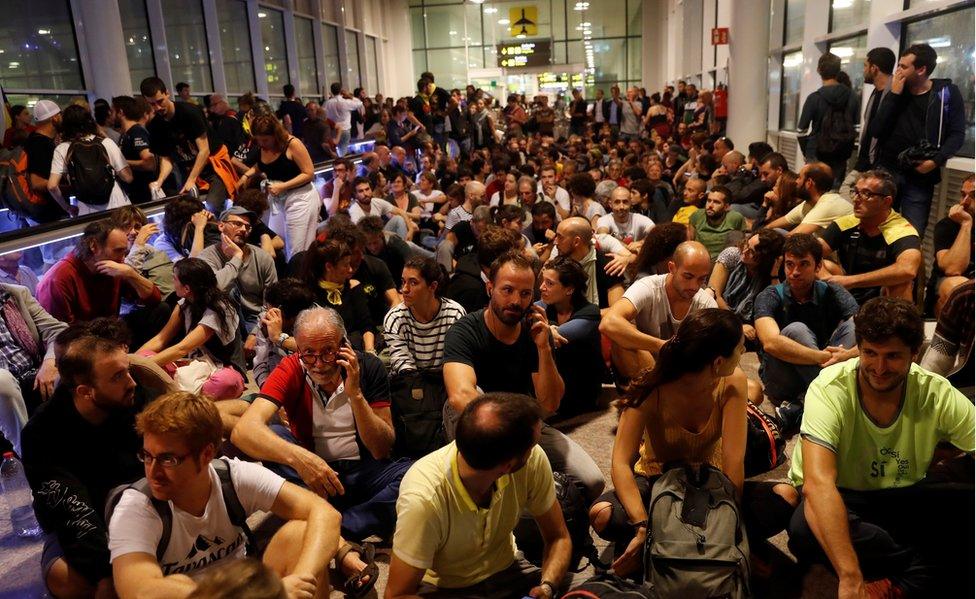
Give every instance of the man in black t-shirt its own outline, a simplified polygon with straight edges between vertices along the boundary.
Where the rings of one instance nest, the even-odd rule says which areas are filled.
[[[382,261],[389,269],[393,281],[396,285],[401,281],[402,273],[405,263],[413,255],[408,243],[394,233],[384,230],[384,223],[380,217],[372,216],[366,216],[357,225],[365,236],[365,246],[369,255]]]
[[[119,145],[122,153],[132,170],[133,178],[131,183],[121,183],[133,204],[148,202],[152,197],[153,190],[160,189],[163,181],[172,170],[172,163],[165,157],[159,161],[151,149],[149,133],[145,126],[150,118],[151,110],[144,98],[138,97],[121,96],[113,99],[113,105],[120,114],[122,129]]]
[[[936,224],[934,234],[934,247],[935,261],[929,289],[929,297],[933,300],[937,297],[935,304],[935,316],[938,317],[945,302],[954,289],[975,276],[974,259],[976,248],[973,243],[974,197],[976,190],[974,183],[974,175],[970,175],[962,184],[959,202],[950,208],[948,215]]]
[[[283,85],[283,91],[285,98],[280,104],[276,115],[285,125],[295,137],[302,138],[304,131],[303,126],[309,115],[301,100],[295,97],[295,91],[294,86],[290,84]]]
[[[166,156],[179,168],[184,182],[178,193],[197,193],[204,195],[203,189],[198,191],[198,182],[206,185],[205,195],[208,209],[217,215],[223,211],[227,198],[235,195],[236,174],[226,147],[217,140],[202,110],[197,106],[188,102],[173,102],[162,80],[157,77],[148,77],[141,82],[140,90],[156,114],[147,126],[153,153],[160,156]]]
[[[891,174],[883,170],[872,170],[860,174],[852,194],[854,212],[831,223],[822,234],[821,239],[825,256],[837,252],[838,264],[825,264],[824,280],[836,283],[849,290],[860,305],[886,291],[887,295],[912,301],[913,287],[922,259],[919,235],[911,224],[891,208],[897,190]]]
[[[32,190],[48,200],[46,208],[29,217],[36,223],[56,221],[67,215],[49,194],[48,187],[53,156],[56,145],[54,140],[62,118],[60,109],[55,103],[48,100],[39,100],[33,110],[36,127],[28,136],[24,144],[24,149],[28,163],[27,169]]]
[[[530,260],[517,252],[509,252],[496,259],[489,270],[487,286],[490,298],[488,307],[468,314],[452,325],[445,338],[443,371],[448,400],[444,412],[444,426],[449,438],[453,438],[457,418],[464,408],[481,393],[506,392],[525,394],[536,398],[543,410],[549,415],[557,410],[564,392],[564,383],[555,363],[549,323],[544,309],[533,305],[536,278]],[[599,495],[605,484],[601,472],[588,454],[572,440],[549,426],[544,426],[539,444],[546,453],[554,470],[575,476],[585,486],[587,498],[591,501]]]

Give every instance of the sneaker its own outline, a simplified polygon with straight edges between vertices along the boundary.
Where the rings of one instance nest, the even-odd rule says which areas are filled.
[[[872,599],[899,599],[904,596],[902,591],[899,587],[892,583],[890,579],[885,578],[880,580],[873,581],[865,584],[867,595]]]
[[[803,412],[803,404],[798,402],[784,402],[774,410],[779,422],[781,431],[784,435],[793,433],[799,430],[800,425]]]

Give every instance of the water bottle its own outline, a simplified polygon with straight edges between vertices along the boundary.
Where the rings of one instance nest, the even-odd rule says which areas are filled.
[[[0,486],[2,486],[3,497],[10,510],[11,527],[16,535],[22,537],[35,537],[41,534],[41,528],[36,519],[32,506],[32,494],[25,475],[22,463],[15,457],[13,452],[5,452],[0,467]]]

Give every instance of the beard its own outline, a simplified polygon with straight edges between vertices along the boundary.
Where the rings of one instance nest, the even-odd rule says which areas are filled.
[[[514,326],[520,322],[527,312],[527,309],[523,309],[520,305],[514,304],[506,306],[501,306],[492,301],[490,307],[495,317],[508,326]]]
[[[797,196],[800,200],[804,201],[808,201],[812,199],[809,190],[804,187],[798,187],[796,191]]]

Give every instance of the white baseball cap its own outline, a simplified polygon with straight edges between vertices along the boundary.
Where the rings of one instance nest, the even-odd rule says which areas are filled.
[[[60,107],[55,102],[48,100],[38,100],[33,109],[33,113],[34,121],[39,123],[47,120],[60,113],[61,111]]]

